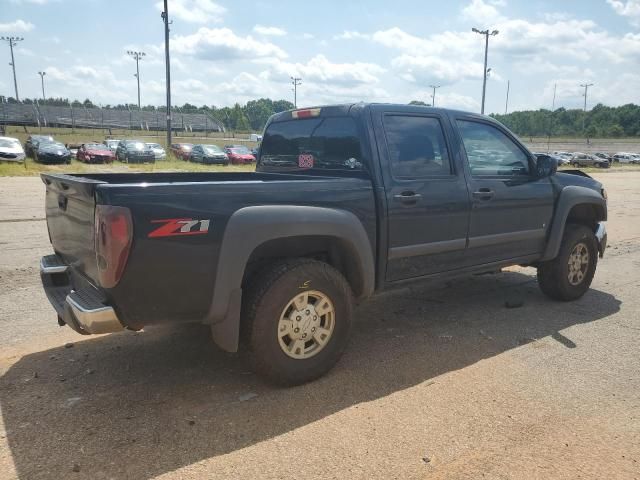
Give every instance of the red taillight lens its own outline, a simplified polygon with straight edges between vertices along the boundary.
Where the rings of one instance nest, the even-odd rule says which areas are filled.
[[[119,282],[126,264],[131,246],[133,233],[131,214],[129,208],[104,205],[97,205],[95,212],[95,246],[98,271],[98,280],[101,286],[107,288],[112,288]]]

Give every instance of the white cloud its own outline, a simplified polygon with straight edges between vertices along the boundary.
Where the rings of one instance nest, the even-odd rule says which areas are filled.
[[[361,33],[362,32],[346,30],[342,33],[337,35],[332,36],[334,40],[344,40],[359,39],[363,39],[365,40],[370,39],[370,35]]]
[[[458,61],[437,56],[415,55],[404,54],[397,57],[392,60],[392,66],[405,72],[404,78],[412,82],[417,82],[421,83],[425,81],[436,80],[449,84],[455,83],[459,81],[471,78],[482,78],[483,63],[464,60]]]
[[[628,18],[631,23],[636,26],[640,26],[640,0],[607,0],[607,2],[614,10],[617,14]]]
[[[215,61],[226,61],[238,59],[253,59],[262,57],[279,58],[286,58],[287,54],[279,47],[269,42],[258,41],[250,36],[242,37],[236,35],[228,28],[213,29],[201,27],[195,34],[174,37],[171,43],[172,51],[186,55],[194,56],[201,59]]]
[[[309,33],[304,33],[302,36],[302,38],[307,39],[313,39],[314,37],[314,35]]]
[[[0,33],[18,33],[27,32],[31,31],[34,27],[33,23],[27,22],[20,19],[10,23],[0,23]]]
[[[26,3],[38,5],[43,5],[56,0],[11,0],[12,3],[17,4],[26,4]]]
[[[201,23],[220,22],[227,9],[211,0],[172,0],[169,3],[169,15],[170,19],[175,18],[191,23]],[[164,10],[163,2],[159,0],[156,4],[157,10],[162,11]]]
[[[32,50],[25,48],[17,48],[16,51],[19,55],[24,56],[34,57],[36,55]]]
[[[476,27],[482,30],[486,28],[490,28],[489,24],[492,23],[502,21],[504,18],[499,12],[497,7],[504,6],[506,2],[496,1],[493,2],[481,0],[472,0],[469,4],[462,9],[462,17],[467,20],[477,23]]]
[[[253,31],[258,34],[266,36],[284,36],[288,33],[283,29],[272,26],[265,26],[257,24],[253,27]]]

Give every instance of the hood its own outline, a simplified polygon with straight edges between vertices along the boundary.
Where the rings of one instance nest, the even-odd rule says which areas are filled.
[[[602,188],[602,184],[588,175],[578,170],[566,170],[563,172],[558,172],[550,177],[554,183],[558,185],[562,188],[569,186],[580,186],[589,188],[600,193]]]
[[[228,155],[241,158],[254,158],[252,154],[248,153],[234,153],[232,152],[228,154]]]
[[[8,153],[23,154],[24,152],[23,148],[19,145],[14,145],[16,146],[12,146],[4,147],[0,146],[0,152]]]
[[[110,156],[114,154],[113,153],[109,148],[106,147],[102,149],[86,149],[86,153],[90,155],[106,155]]]
[[[66,154],[70,152],[63,146],[58,146],[54,144],[45,144],[40,146],[39,146],[38,150],[43,152],[61,154]]]

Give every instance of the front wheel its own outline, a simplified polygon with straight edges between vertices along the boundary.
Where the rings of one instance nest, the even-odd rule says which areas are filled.
[[[589,288],[593,279],[597,265],[598,253],[597,240],[594,233],[589,227],[583,225],[567,224],[558,255],[554,259],[539,265],[537,271],[538,283],[543,293],[556,300],[569,301],[577,299],[583,296]]]
[[[297,385],[316,379],[330,370],[341,357],[350,336],[352,321],[353,299],[351,288],[341,273],[326,263],[308,259],[290,259],[273,264],[254,277],[247,289],[242,309],[243,323],[243,336],[249,347],[253,369],[273,383],[281,385]]]

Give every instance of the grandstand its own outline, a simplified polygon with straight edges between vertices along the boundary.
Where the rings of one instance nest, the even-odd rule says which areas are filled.
[[[68,127],[106,129],[122,129],[155,131],[166,130],[166,115],[164,111],[122,110],[99,108],[50,106],[34,104],[0,103],[0,124],[5,125],[30,126]],[[172,111],[172,130],[192,132],[225,132],[224,127],[221,122],[205,114]]]

